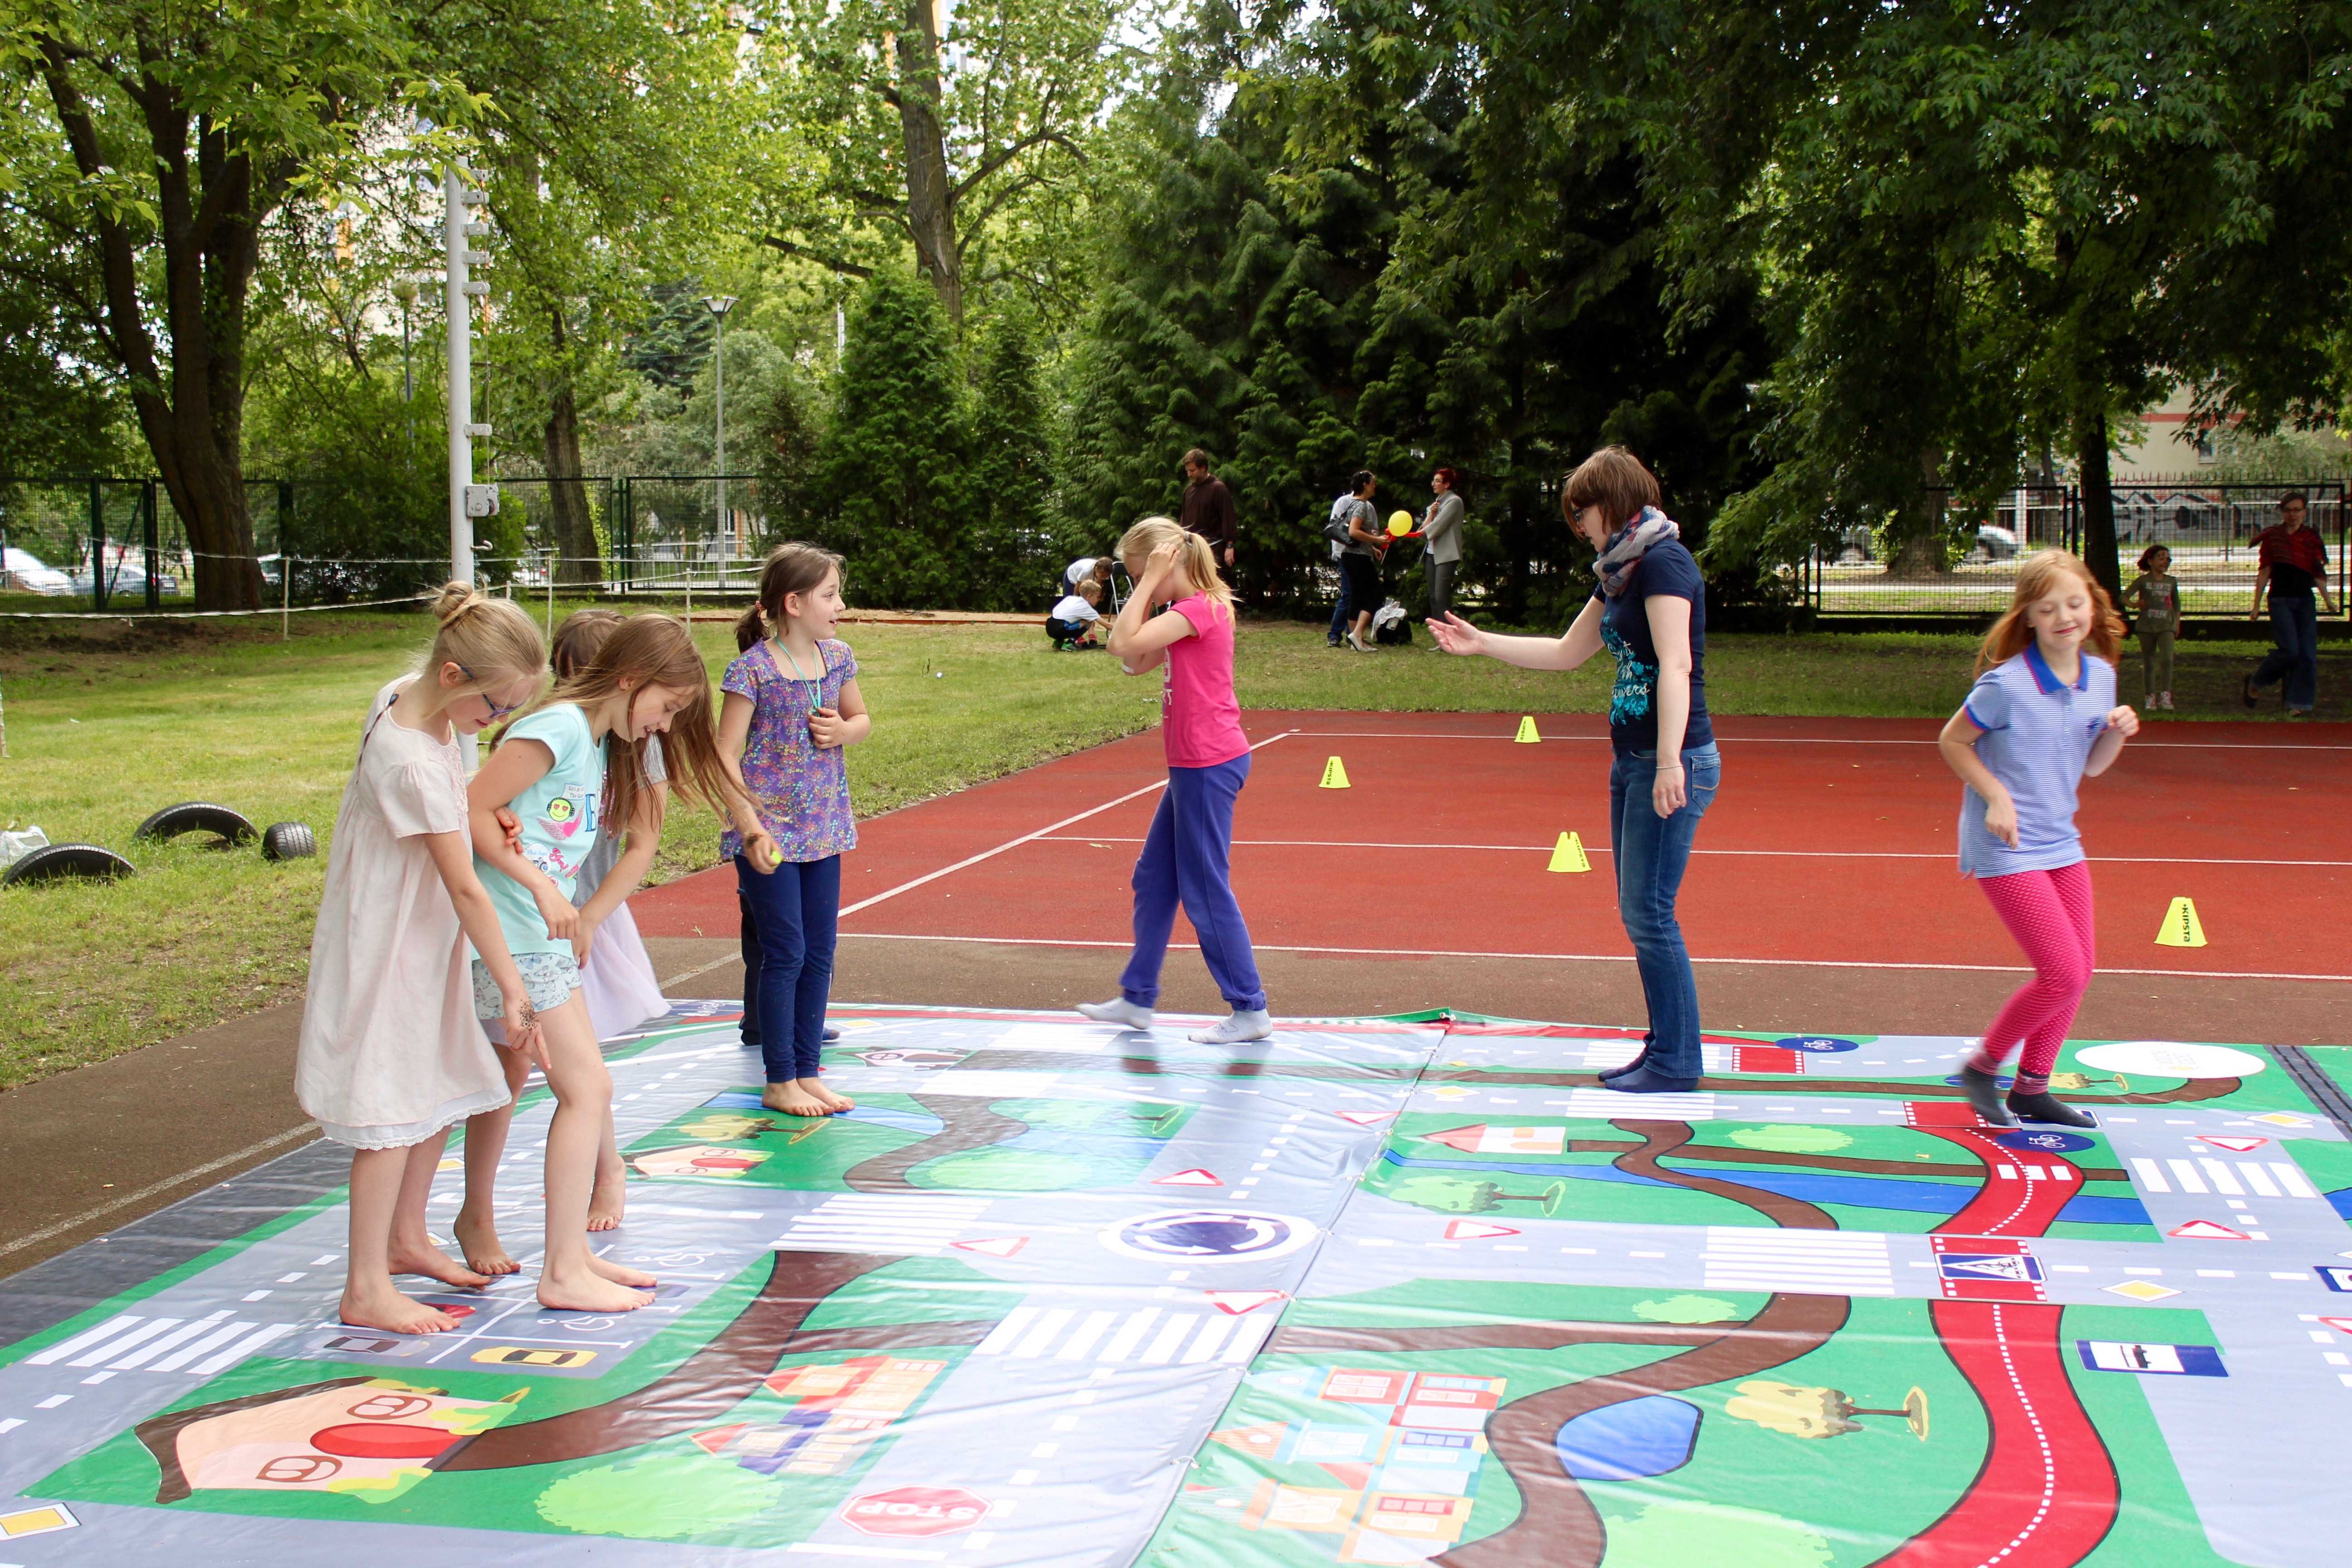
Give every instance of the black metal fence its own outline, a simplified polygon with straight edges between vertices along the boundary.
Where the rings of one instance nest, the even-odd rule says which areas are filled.
[[[1946,496],[1934,497],[1937,517],[1927,530],[1886,531],[1925,540],[1908,550],[1890,548],[1885,535],[1855,530],[1833,550],[1817,550],[1791,567],[1811,608],[1823,616],[1979,616],[2005,610],[2012,597],[2019,560],[2041,548],[2082,549],[2081,496],[2074,487],[2021,487],[1989,510],[1965,510]],[[2337,481],[2266,484],[2129,483],[2113,486],[2115,528],[2126,583],[2137,574],[2136,559],[2151,545],[2168,551],[2184,616],[2245,618],[2252,608],[2258,561],[2253,538],[2279,520],[2279,502],[2291,493],[2305,499],[2308,520],[2329,544],[2331,570],[2340,587],[2352,583],[2352,563],[2347,563],[2346,486]]]

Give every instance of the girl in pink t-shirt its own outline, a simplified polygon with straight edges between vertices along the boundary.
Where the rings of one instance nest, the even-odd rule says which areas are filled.
[[[1131,676],[1165,666],[1162,736],[1171,776],[1132,873],[1134,948],[1117,999],[1078,1005],[1085,1016],[1143,1031],[1151,1028],[1164,957],[1179,902],[1196,930],[1204,961],[1233,1012],[1225,1021],[1191,1037],[1203,1043],[1233,1043],[1265,1038],[1273,1028],[1245,923],[1231,889],[1229,866],[1234,804],[1249,773],[1250,746],[1242,731],[1234,688],[1234,615],[1231,590],[1220,578],[1209,542],[1164,517],[1139,521],[1122,539],[1117,550],[1136,586],[1109,634],[1109,647]]]

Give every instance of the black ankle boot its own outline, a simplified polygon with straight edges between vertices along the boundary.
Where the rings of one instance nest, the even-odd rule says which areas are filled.
[[[2007,1108],[2023,1121],[2080,1128],[2090,1128],[2097,1125],[2091,1116],[2064,1104],[2048,1092],[2022,1093],[2013,1090],[2007,1096]]]
[[[1648,1060],[1654,1041],[1652,1034],[1645,1032],[1641,1051],[1630,1061],[1619,1067],[1601,1070],[1597,1075],[1598,1079],[1604,1083],[1641,1069]]]
[[[1982,1121],[1996,1126],[2015,1127],[2019,1120],[2004,1106],[1995,1075],[1963,1065],[1958,1075],[1969,1102]]]

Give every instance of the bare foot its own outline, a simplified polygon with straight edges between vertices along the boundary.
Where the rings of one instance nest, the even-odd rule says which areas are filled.
[[[490,1281],[487,1275],[459,1265],[427,1238],[420,1242],[394,1239],[389,1257],[390,1272],[394,1275],[408,1274],[420,1275],[459,1289],[480,1289]]]
[[[768,1085],[763,1091],[761,1101],[764,1108],[796,1116],[821,1117],[833,1115],[837,1108],[824,1100],[807,1092],[797,1079],[786,1083]]]
[[[520,1265],[509,1255],[497,1236],[493,1220],[488,1215],[478,1218],[462,1209],[453,1225],[453,1235],[470,1268],[479,1275],[494,1277],[520,1272]]]
[[[544,1271],[536,1291],[540,1303],[548,1309],[606,1313],[635,1310],[651,1304],[653,1296],[606,1279],[592,1270],[559,1278]]]
[[[620,1226],[625,1217],[625,1168],[616,1166],[608,1171],[600,1166],[592,1194],[586,1226],[591,1233],[610,1231]]]
[[[612,1282],[635,1289],[645,1289],[654,1287],[658,1281],[653,1275],[592,1253],[589,1259],[590,1268],[600,1277]]]
[[[387,1284],[371,1290],[349,1284],[341,1298],[338,1318],[346,1325],[404,1334],[430,1334],[455,1329],[457,1321],[440,1310],[416,1301]]]
[[[829,1107],[835,1113],[854,1109],[855,1101],[829,1089],[820,1080],[815,1079],[803,1079],[795,1081],[802,1090]]]

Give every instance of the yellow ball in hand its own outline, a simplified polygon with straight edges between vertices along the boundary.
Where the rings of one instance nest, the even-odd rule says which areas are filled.
[[[772,867],[782,864],[783,858],[781,848],[771,845],[769,851],[769,858]]]

